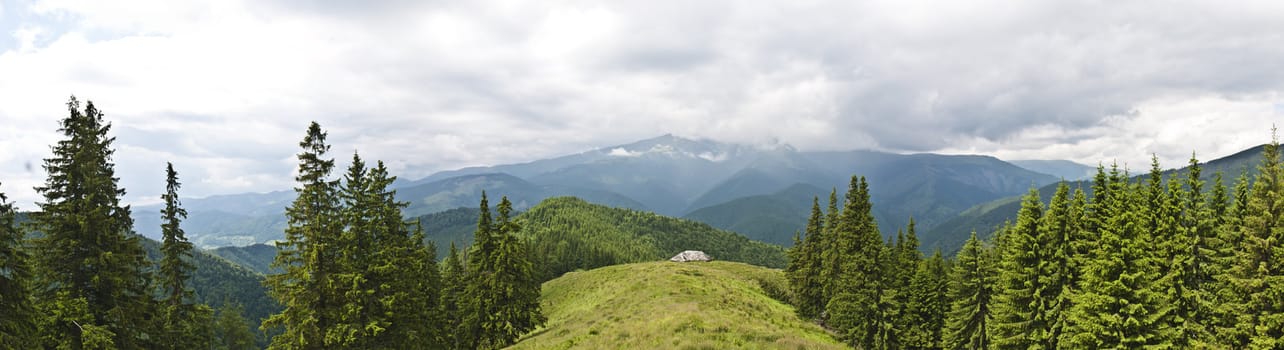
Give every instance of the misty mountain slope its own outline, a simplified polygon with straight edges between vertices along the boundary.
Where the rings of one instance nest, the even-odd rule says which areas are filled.
[[[472,167],[436,173],[421,179],[405,181],[397,187],[406,187],[445,179],[458,176],[492,173],[505,173],[526,179],[578,165],[595,163],[604,161],[609,162],[622,159],[634,158],[645,155],[666,154],[670,157],[677,156],[701,158],[711,161],[740,162],[741,154],[746,152],[746,147],[705,140],[693,140],[675,136],[670,134],[626,144],[604,147],[575,154],[522,163],[492,166]]]
[[[798,183],[820,188],[822,198],[833,188],[845,193],[851,174],[866,176],[870,183],[875,215],[888,235],[914,217],[924,231],[977,204],[1022,193],[1031,186],[1053,183],[1057,178],[1027,170],[991,157],[923,154],[895,154],[872,151],[800,152],[787,145],[751,146],[665,136],[560,157],[517,164],[478,167],[442,172],[422,179],[397,181],[398,199],[409,203],[404,214],[410,218],[456,208],[475,206],[483,189],[493,197],[508,196],[518,210],[526,209],[547,198],[570,195],[593,203],[655,212],[675,217],[748,197],[774,194]],[[185,226],[192,241],[204,248],[269,242],[282,237],[285,221],[282,211],[293,198],[293,190],[258,194],[229,195],[183,201],[190,214]],[[806,215],[806,205],[797,213],[765,213],[765,208],[787,209],[777,204],[736,204],[747,211],[730,211],[692,216],[726,228],[735,227],[763,240],[785,244],[790,242],[797,215]],[[133,212],[141,233],[150,237],[159,237],[159,206],[139,207]],[[745,201],[749,203],[771,199],[757,198]]]
[[[1023,168],[1040,173],[1051,175],[1055,177],[1069,181],[1081,180],[1091,178],[1096,171],[1096,167],[1082,164],[1066,160],[1014,160],[1008,162]]]
[[[792,246],[792,235],[804,229],[810,211],[813,197],[820,197],[822,210],[827,204],[829,191],[807,184],[796,184],[781,191],[767,195],[758,195],[738,198],[719,204],[699,209],[688,214],[684,218],[705,223],[717,228],[740,233],[751,239],[784,246]]]
[[[989,237],[997,227],[1008,221],[1013,220],[1020,208],[1020,197],[1023,193],[979,204],[967,210],[937,226],[927,230],[919,236],[924,248],[940,247],[944,252],[953,254],[958,249],[974,230],[982,237]],[[1251,177],[1261,159],[1262,146],[1255,146],[1228,156],[1201,163],[1201,179],[1205,181],[1205,188],[1211,185],[1215,172],[1222,171],[1224,185],[1230,187],[1242,172],[1248,171]],[[1076,189],[1082,189],[1087,195],[1091,196],[1092,179],[1066,182],[1072,192]],[[1185,163],[1168,165],[1182,167],[1164,171],[1165,180],[1171,176],[1185,176],[1189,171],[1189,166]],[[1057,184],[1053,183],[1039,187],[1040,199],[1046,203],[1055,192]],[[1131,181],[1136,181],[1141,177],[1148,176],[1148,168],[1130,169]]]
[[[831,183],[830,179],[839,177],[828,173],[802,154],[787,146],[779,149],[761,152],[758,157],[741,169],[702,194],[689,205],[687,212],[748,196],[769,194],[799,183],[817,186]]]

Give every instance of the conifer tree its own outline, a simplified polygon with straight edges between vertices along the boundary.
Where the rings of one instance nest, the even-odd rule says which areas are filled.
[[[894,313],[889,312],[888,291],[884,288],[888,280],[884,272],[886,260],[893,256],[885,245],[871,214],[872,207],[869,201],[868,183],[862,178],[853,175],[842,211],[833,230],[834,245],[828,249],[831,258],[825,259],[839,266],[829,268],[837,270],[838,279],[833,283],[834,295],[825,308],[829,315],[829,325],[837,330],[843,340],[854,347],[873,348],[888,342],[891,337],[886,332]]]
[[[1087,264],[1083,266],[1081,288],[1072,298],[1073,306],[1069,311],[1067,328],[1060,341],[1061,346],[1073,348],[1134,348],[1171,346],[1171,329],[1164,323],[1171,308],[1165,295],[1155,282],[1160,276],[1159,263],[1151,250],[1144,212],[1145,194],[1140,185],[1130,185],[1115,167],[1111,173],[1106,193],[1099,193],[1105,202],[1097,207],[1106,220],[1100,227],[1100,236]]]
[[[342,202],[340,215],[343,231],[328,248],[335,253],[334,268],[330,275],[334,290],[332,303],[337,307],[338,312],[330,329],[324,329],[327,344],[339,347],[354,348],[369,348],[376,344],[375,337],[385,332],[389,324],[379,304],[378,287],[380,281],[372,273],[371,267],[379,249],[375,239],[384,228],[375,216],[383,203],[373,194],[375,185],[371,183],[366,165],[359,155],[354,152],[351,163],[336,193]]]
[[[442,287],[438,307],[442,316],[442,339],[446,348],[451,349],[465,349],[468,338],[462,329],[463,315],[462,304],[466,302],[464,293],[467,281],[465,268],[453,241],[449,248],[447,256],[441,265],[441,283]]]
[[[992,286],[995,272],[988,253],[973,231],[970,237],[959,252],[955,263],[949,275],[949,287],[948,291],[950,304],[946,319],[944,334],[944,349],[968,349],[979,350],[991,348],[990,333],[992,314],[990,306],[993,292]]]
[[[159,345],[165,348],[178,349],[209,348],[209,326],[212,319],[212,310],[208,306],[190,303],[193,293],[188,287],[189,280],[197,267],[191,262],[193,246],[187,239],[180,222],[187,217],[187,211],[182,208],[177,192],[181,185],[171,162],[166,164],[166,192],[161,196],[166,206],[161,210],[162,218],[162,243],[161,250],[162,256],[158,267],[159,281],[164,297],[161,314],[164,324],[160,332]]]
[[[1202,347],[1214,347],[1216,341],[1212,333],[1215,324],[1213,311],[1215,294],[1212,290],[1215,271],[1214,257],[1217,251],[1211,244],[1217,240],[1215,230],[1216,220],[1203,189],[1203,182],[1200,178],[1201,168],[1193,153],[1183,182],[1171,178],[1169,182],[1170,206],[1179,219],[1178,234],[1172,239],[1173,249],[1169,260],[1170,270],[1164,282],[1168,290],[1168,298],[1173,302],[1172,323],[1177,330],[1172,344],[1179,348]]]
[[[826,239],[824,231],[823,216],[819,206],[818,198],[813,198],[813,206],[805,230],[805,235],[802,242],[794,247],[795,255],[795,268],[789,276],[789,280],[795,296],[800,315],[807,318],[814,318],[819,316],[826,302],[823,298],[822,285],[820,271],[822,264],[821,255]]]
[[[326,134],[314,121],[309,127],[306,135],[299,145],[304,151],[298,155],[300,169],[295,179],[301,185],[295,189],[298,196],[286,211],[288,224],[284,242],[277,242],[278,253],[271,266],[283,272],[267,276],[265,283],[270,293],[284,308],[280,313],[272,315],[261,325],[264,332],[279,327],[284,331],[272,339],[269,349],[323,349],[331,346],[325,336],[333,329],[339,312],[332,281],[336,270],[336,252],[332,250],[342,230],[339,220],[340,210],[336,181],[328,179],[335,161],[324,158],[330,147],[325,142]]]
[[[60,131],[65,138],[53,146],[53,157],[45,159],[44,167],[48,175],[45,184],[35,189],[45,197],[38,212],[32,214],[34,228],[46,236],[35,241],[39,280],[36,293],[44,311],[66,310],[68,313],[56,314],[40,328],[49,346],[86,347],[110,344],[116,348],[131,349],[150,347],[149,338],[156,337],[154,324],[149,321],[156,309],[148,290],[145,254],[137,235],[133,234],[129,207],[119,203],[126,191],[118,187],[112,160],[114,138],[107,135],[112,125],[103,121],[103,114],[89,101],[81,112],[79,101],[72,97],[67,104],[69,116],[61,121]]]
[[[32,275],[28,263],[28,257],[22,248],[23,234],[15,225],[15,213],[12,204],[7,202],[7,197],[0,191],[0,271],[5,272],[0,274],[0,315],[4,315],[0,320],[0,348],[9,348],[14,349],[32,346],[36,338],[35,319],[36,315],[32,305],[30,286]]]
[[[942,332],[945,327],[945,315],[949,308],[948,281],[949,270],[945,259],[938,248],[932,256],[918,264],[917,268],[907,289],[909,296],[903,317],[906,329],[902,338],[902,342],[905,348],[918,349],[938,349],[944,347]]]
[[[1037,189],[1032,188],[1024,198],[1014,226],[1006,235],[1007,243],[1000,252],[999,271],[994,302],[993,345],[1001,349],[1022,349],[1046,346],[1050,337],[1053,321],[1048,318],[1055,305],[1054,294],[1050,293],[1052,279],[1057,276],[1045,276],[1042,270],[1053,262],[1046,257],[1050,249],[1055,249],[1054,242],[1045,242],[1040,239],[1048,239],[1053,235],[1040,233],[1040,223],[1043,218],[1043,210]],[[1057,190],[1063,202],[1066,195],[1066,188],[1062,186]]]
[[[1284,258],[1284,210],[1284,165],[1280,160],[1279,144],[1273,133],[1273,141],[1264,148],[1262,161],[1258,169],[1258,174],[1248,198],[1242,223],[1241,235],[1235,263],[1231,269],[1230,285],[1239,299],[1231,304],[1237,321],[1231,333],[1232,347],[1258,349],[1276,349],[1284,347]]]
[[[543,324],[546,320],[540,311],[538,299],[541,287],[525,249],[526,243],[517,236],[521,228],[511,218],[512,205],[506,197],[502,197],[497,209],[498,219],[491,224],[484,192],[483,195],[482,212],[473,248],[469,254],[469,281],[465,294],[468,299],[464,322],[472,329],[474,348],[486,349],[501,348],[512,344],[517,338]]]
[[[249,323],[243,316],[243,306],[226,303],[219,309],[215,318],[213,329],[214,330],[212,348],[218,350],[247,350],[256,349],[255,336],[251,331]]]

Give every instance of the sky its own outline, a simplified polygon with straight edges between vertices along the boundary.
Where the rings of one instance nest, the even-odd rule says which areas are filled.
[[[1184,164],[1193,151],[1210,160],[1270,141],[1270,130],[1284,115],[1284,1],[850,1],[721,1],[400,1],[242,0],[198,1],[0,0],[0,190],[21,208],[32,209],[40,197],[32,188],[44,182],[42,160],[49,156],[69,96],[94,102],[112,125],[117,173],[129,204],[155,203],[163,189],[164,162],[174,162],[186,197],[290,189],[295,156],[309,121],[321,123],[342,165],[355,150],[367,159],[383,159],[395,175],[412,179],[455,168],[532,161],[667,134],[745,144],[787,143],[801,150],[870,150],[992,155],[1004,159],[1065,159],[1087,164],[1116,161],[1142,170],[1153,153],[1170,168]]]

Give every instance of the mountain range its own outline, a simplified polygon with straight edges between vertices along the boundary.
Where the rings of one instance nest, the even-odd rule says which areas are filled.
[[[1024,167],[988,156],[890,153],[873,151],[799,151],[788,145],[749,146],[666,135],[636,142],[526,163],[466,168],[441,172],[419,179],[399,179],[394,185],[399,199],[410,203],[404,212],[409,219],[462,207],[475,207],[483,189],[493,197],[508,196],[519,212],[555,196],[574,196],[593,203],[692,219],[770,243],[789,245],[794,232],[802,228],[812,199],[819,196],[822,208],[834,189],[841,199],[853,174],[868,178],[876,216],[884,233],[892,234],[913,216],[920,230],[927,230],[976,205],[1020,194],[1033,186],[1045,186],[1089,167],[1062,161],[1023,162]],[[200,247],[242,246],[281,239],[285,223],[283,212],[295,195],[290,191],[238,194],[182,200],[190,215],[183,225],[190,239]],[[134,208],[136,229],[146,237],[159,237],[159,205]]]

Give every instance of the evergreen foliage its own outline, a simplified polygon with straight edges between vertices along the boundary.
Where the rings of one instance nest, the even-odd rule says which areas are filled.
[[[992,306],[996,271],[991,252],[984,247],[974,231],[958,254],[950,274],[948,291],[950,304],[943,333],[944,347],[950,349],[989,349],[992,343],[990,336],[993,316]]]
[[[45,160],[43,166],[48,176],[44,185],[35,188],[45,198],[39,205],[40,211],[32,214],[33,228],[45,234],[33,242],[39,270],[35,293],[43,315],[52,315],[40,325],[46,347],[66,346],[72,348],[107,346],[126,349],[155,347],[150,341],[158,335],[150,320],[156,314],[149,290],[148,265],[138,236],[133,233],[129,207],[119,203],[126,191],[118,187],[112,160],[114,138],[107,135],[112,126],[104,121],[103,114],[89,101],[82,111],[80,102],[72,96],[67,105],[69,115],[61,121],[60,131],[64,138],[52,147],[53,155]]]
[[[7,202],[7,197],[0,191],[0,273],[0,300],[0,324],[0,348],[19,348],[33,344],[36,337],[35,320],[37,315],[32,307],[30,288],[32,272],[28,264],[29,257],[22,248],[23,234],[15,224],[15,214],[12,204]]]
[[[470,338],[465,343],[479,349],[497,349],[513,344],[520,336],[544,324],[546,319],[541,312],[538,300],[541,286],[526,250],[527,242],[518,236],[521,226],[511,220],[512,204],[504,196],[497,207],[498,218],[492,223],[485,193],[483,192],[480,206],[481,216],[473,246],[469,252],[467,271],[466,301],[463,307],[463,323]]]
[[[171,162],[166,165],[166,192],[161,196],[166,205],[162,210],[162,237],[161,256],[158,269],[158,278],[164,298],[161,305],[161,319],[164,323],[159,331],[158,346],[169,349],[181,349],[208,348],[211,341],[209,335],[213,312],[207,305],[192,304],[193,291],[187,288],[195,268],[193,262],[193,246],[186,238],[180,224],[187,215],[186,210],[181,207],[177,192],[181,185]]]
[[[299,144],[304,151],[296,156],[299,160],[298,175],[294,178],[302,186],[294,188],[298,196],[286,211],[289,224],[284,242],[278,242],[278,253],[272,266],[283,273],[270,275],[264,282],[272,296],[282,304],[284,310],[268,318],[262,325],[263,330],[282,328],[283,333],[272,338],[270,349],[323,349],[339,341],[338,334],[331,334],[340,310],[333,281],[337,266],[335,243],[342,231],[340,220],[340,205],[337,191],[338,181],[328,179],[335,161],[323,158],[330,147],[325,142],[326,135],[314,121],[309,127],[306,136]]]

